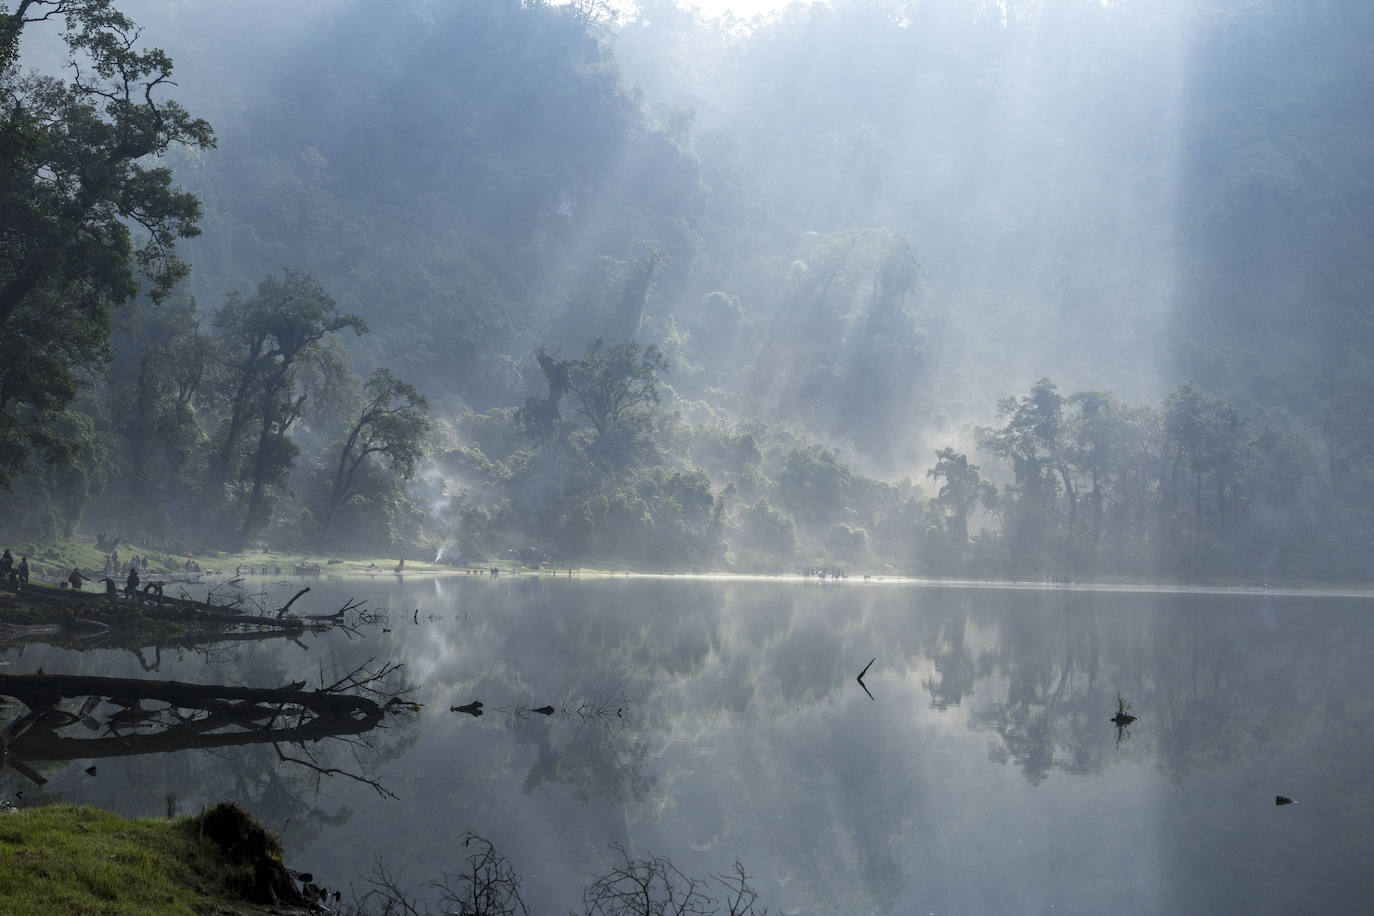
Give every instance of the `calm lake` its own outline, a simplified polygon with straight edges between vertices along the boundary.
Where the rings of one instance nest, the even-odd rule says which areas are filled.
[[[353,634],[341,632],[197,650],[72,652],[34,644],[0,653],[3,671],[144,676],[261,686],[329,682],[369,659],[399,663],[421,709],[363,737],[308,745],[318,763],[377,779],[396,799],[364,783],[280,761],[271,745],[35,765],[49,780],[41,787],[9,767],[0,772],[2,797],[24,804],[82,800],[138,817],[193,812],[219,799],[237,800],[283,837],[289,863],[346,892],[380,859],[424,900],[424,883],[460,869],[466,852],[455,839],[469,829],[491,840],[520,874],[531,913],[567,913],[590,878],[618,861],[617,843],[633,856],[664,855],[688,875],[725,874],[740,859],[770,913],[1267,913],[1364,911],[1374,891],[1374,672],[1374,601],[1362,596],[1263,592],[1203,593],[935,586],[906,583],[668,578],[387,578],[319,581],[294,609],[326,614],[353,597],[390,616]],[[277,580],[249,582],[284,602],[301,583]],[[1112,725],[1119,695],[1138,719],[1125,730]],[[449,709],[477,699],[484,703],[480,718]]]

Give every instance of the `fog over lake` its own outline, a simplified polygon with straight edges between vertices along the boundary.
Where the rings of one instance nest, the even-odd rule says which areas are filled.
[[[771,914],[1354,912],[1374,898],[1374,674],[1374,3],[1327,0],[109,0],[0,0],[0,688],[0,800],[22,807],[69,800],[142,817],[184,816],[233,800],[280,837],[288,862],[349,899],[379,877],[429,910],[483,837],[512,869],[531,913],[596,912],[583,890],[613,869],[646,860],[720,898],[739,874]],[[289,614],[345,614],[339,625],[279,635]],[[226,621],[221,600],[237,593],[276,619]],[[40,845],[28,835],[7,851],[17,863]]]
[[[738,858],[770,912],[1236,912],[1355,911],[1372,890],[1369,786],[1372,618],[1369,598],[1325,593],[1133,591],[923,585],[906,582],[741,579],[381,576],[372,581],[322,580],[302,603],[326,613],[353,597],[390,615],[358,630],[198,651],[65,651],[34,644],[4,650],[6,671],[157,676],[197,682],[326,684],[367,659],[399,662],[421,708],[352,743],[330,738],[307,747],[319,763],[378,780],[396,799],[345,776],[321,777],[264,746],[33,765],[49,779],[43,788],[8,768],[0,785],[6,799],[83,801],[140,816],[193,812],[224,797],[240,802],[281,835],[291,864],[333,887],[357,886],[379,858],[424,900],[424,883],[461,867],[463,830],[489,838],[519,872],[531,912],[566,912],[591,877],[618,861],[615,843],[634,856],[664,855],[688,875],[726,874]],[[296,581],[253,582],[284,600],[300,586]],[[1111,723],[1119,695],[1137,721],[1120,730]],[[450,708],[482,700],[480,718]]]

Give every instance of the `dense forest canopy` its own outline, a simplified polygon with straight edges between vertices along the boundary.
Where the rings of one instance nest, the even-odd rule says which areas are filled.
[[[1374,430],[1370,244],[1374,239],[1374,8],[1325,0],[1041,0],[849,0],[781,8],[753,19],[716,18],[660,0],[624,5],[506,0],[193,4],[164,0],[34,0],[0,5],[0,197],[4,203],[0,258],[0,482],[14,491],[4,536],[37,539],[86,527],[188,548],[249,545],[484,558],[504,553],[671,568],[778,570],[837,567],[944,575],[1367,578],[1374,574]]]

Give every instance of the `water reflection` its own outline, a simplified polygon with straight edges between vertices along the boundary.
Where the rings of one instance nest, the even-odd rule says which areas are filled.
[[[447,841],[471,829],[493,841],[523,875],[532,911],[566,911],[587,879],[614,860],[613,842],[635,855],[664,854],[689,873],[721,873],[740,857],[768,905],[788,912],[1267,911],[1350,908],[1371,888],[1363,866],[1374,848],[1364,829],[1372,802],[1363,771],[1373,749],[1368,654],[1374,632],[1367,602],[1353,598],[1123,593],[671,579],[570,580],[545,578],[319,584],[324,603],[355,596],[391,613],[359,639],[311,635],[300,644],[237,647],[235,662],[214,665],[246,683],[282,683],[377,657],[403,662],[425,711],[360,753],[400,799],[372,799],[365,788],[304,777],[251,749],[130,760],[117,790],[82,774],[83,760],[49,772],[48,793],[158,815],[170,790],[194,800],[240,800],[281,831],[304,867],[340,885],[382,855],[419,884],[452,869],[460,857]],[[119,668],[129,657],[34,648],[4,657],[14,667]],[[169,677],[203,667],[197,657],[163,660]],[[1119,696],[1137,719],[1118,735]],[[481,701],[480,719],[453,709]],[[1276,793],[1303,801],[1276,810]]]

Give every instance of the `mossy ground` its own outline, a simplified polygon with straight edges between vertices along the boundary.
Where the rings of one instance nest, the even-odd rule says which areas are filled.
[[[0,814],[0,914],[261,914],[270,910],[247,902],[239,892],[252,884],[253,866],[242,861],[232,862],[212,839],[202,835],[199,816],[172,820],[130,820],[92,807],[65,804],[39,807]]]

